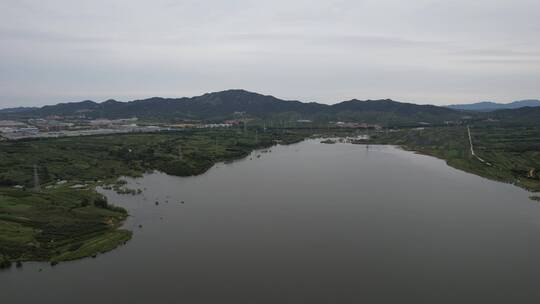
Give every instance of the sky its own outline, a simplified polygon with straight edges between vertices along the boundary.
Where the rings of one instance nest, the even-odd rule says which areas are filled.
[[[330,104],[349,99],[371,99],[390,98],[400,101],[435,104],[467,103],[488,100],[502,102],[540,97],[540,1],[536,0],[351,0],[271,0],[205,0],[105,0],[0,0],[0,107],[32,106],[90,99],[100,101],[112,98],[124,101],[155,96],[170,97],[192,96],[229,89],[244,89],[285,99],[320,102]]]

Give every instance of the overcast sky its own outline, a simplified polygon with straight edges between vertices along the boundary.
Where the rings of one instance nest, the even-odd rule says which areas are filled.
[[[174,97],[189,96],[232,88],[240,88],[284,98],[331,103],[353,98],[364,99],[388,98],[419,103],[446,104],[490,100],[504,102],[528,98],[540,98],[540,0],[534,0],[386,0],[337,0],[333,1],[255,0],[151,0],[91,0],[0,0],[0,107],[35,105],[90,99],[98,101],[113,98],[124,101],[155,96]]]

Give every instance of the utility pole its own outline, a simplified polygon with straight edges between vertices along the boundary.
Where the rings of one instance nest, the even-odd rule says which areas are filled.
[[[33,173],[34,187],[34,191],[38,192],[41,191],[39,180],[38,172],[37,167],[37,165],[34,165],[33,168]]]

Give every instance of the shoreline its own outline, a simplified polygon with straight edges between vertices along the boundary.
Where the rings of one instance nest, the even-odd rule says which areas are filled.
[[[171,153],[171,146],[181,143],[184,154],[160,163],[156,157],[146,158],[145,154],[138,153],[133,156],[122,154],[110,154],[124,161],[109,168],[114,176],[102,176],[98,170],[93,175],[94,181],[86,182],[82,179],[69,181],[59,186],[60,182],[43,184],[44,189],[38,192],[25,189],[15,189],[7,187],[0,187],[0,198],[8,199],[9,205],[0,205],[0,227],[4,231],[0,236],[0,265],[8,267],[10,263],[33,261],[48,262],[53,266],[61,262],[96,256],[101,253],[108,252],[128,242],[132,236],[132,231],[125,230],[123,226],[129,214],[125,209],[111,205],[99,199],[102,194],[97,191],[97,187],[109,187],[119,194],[134,195],[141,193],[141,189],[122,189],[121,177],[139,177],[148,172],[155,171],[178,177],[198,176],[207,172],[219,163],[227,163],[244,159],[256,151],[270,148],[276,145],[290,145],[309,139],[318,140],[331,137],[341,138],[351,136],[350,132],[331,132],[322,135],[318,132],[304,130],[296,133],[281,130],[281,133],[259,134],[263,139],[258,142],[257,137],[246,145],[238,145],[254,134],[240,134],[228,131],[201,132],[160,135],[123,135],[117,138],[103,137],[50,140],[36,143],[48,148],[52,145],[64,144],[68,145],[74,141],[83,145],[96,142],[117,145],[108,149],[124,149],[125,153],[131,154],[132,148],[126,149],[126,142],[135,149],[150,149]],[[380,133],[365,139],[352,140],[350,144],[381,145],[389,145],[407,151],[440,159],[452,168],[491,180],[517,186],[534,194],[535,188],[529,188],[524,184],[480,171],[470,166],[471,158],[449,158],[441,150],[409,144],[400,137],[379,137]],[[18,218],[29,217],[20,211],[21,207],[39,210],[44,199],[54,211],[51,215],[53,219],[63,215],[64,221],[74,221],[67,226],[49,227],[47,219],[30,214],[29,220],[38,219],[37,223],[22,221]],[[35,229],[36,225],[42,225],[50,237],[43,239],[43,233]],[[140,139],[150,138],[155,141],[148,143]],[[90,161],[94,161],[97,155],[91,154]],[[70,235],[64,238],[65,230],[70,231]],[[530,195],[531,200],[536,200],[538,196]],[[88,226],[88,219],[92,219],[92,225]],[[22,238],[25,243],[15,243]],[[53,148],[62,150],[62,145]],[[20,143],[24,148],[28,143]],[[191,144],[186,147],[186,142]],[[38,243],[44,241],[50,243]]]
[[[512,150],[512,146],[488,150],[490,142],[481,142],[482,157],[477,156],[479,141],[484,138],[480,135],[476,140],[474,154],[472,154],[467,128],[457,128],[451,129],[436,128],[429,130],[400,130],[393,133],[380,133],[368,139],[356,142],[356,144],[388,144],[398,146],[405,150],[438,158],[445,161],[448,166],[495,181],[511,184],[526,190],[533,194],[540,192],[540,176],[532,177],[528,176],[528,172],[534,172],[534,168],[538,165],[538,160],[529,155],[516,155]],[[491,135],[489,129],[476,128],[476,132],[482,132]],[[507,131],[511,135],[512,130]]]
[[[285,133],[271,135],[272,141],[260,134],[261,140],[257,140],[248,146],[228,153],[227,146],[219,145],[217,138],[215,148],[219,148],[226,152],[191,164],[187,163],[191,158],[186,159],[181,158],[182,162],[162,170],[159,166],[145,165],[145,169],[134,170],[116,173],[116,177],[94,176],[94,182],[70,181],[62,185],[54,184],[43,184],[44,189],[39,191],[30,191],[25,188],[17,189],[6,187],[0,187],[0,198],[5,197],[13,201],[13,207],[0,205],[0,227],[8,225],[16,225],[14,234],[0,234],[0,244],[4,247],[0,252],[0,261],[2,268],[10,268],[15,262],[19,268],[20,262],[49,262],[52,267],[60,262],[92,257],[112,250],[128,242],[132,236],[132,232],[122,228],[129,214],[125,209],[114,205],[99,199],[102,194],[97,193],[97,187],[107,185],[116,184],[123,176],[136,177],[152,170],[157,170],[173,176],[185,177],[203,174],[219,163],[244,159],[255,151],[269,148],[277,144],[289,145],[300,142],[311,135],[309,132]],[[90,212],[95,219],[94,225],[102,226],[99,231],[91,227],[85,228],[87,220],[77,221],[73,224],[76,229],[84,229],[79,233],[75,232],[71,240],[53,235],[51,242],[47,241],[51,248],[48,252],[41,250],[39,254],[33,252],[33,247],[23,247],[10,239],[16,240],[20,231],[25,225],[17,223],[16,215],[18,206],[27,206],[31,209],[40,208],[39,201],[44,197],[63,195],[65,200],[60,207],[57,201],[51,201],[51,206],[64,215],[67,220],[73,220],[72,215],[76,213]],[[32,246],[39,248],[48,248],[39,245],[37,238],[41,238],[41,233],[29,228],[26,232],[26,239],[32,240]],[[180,134],[168,134],[164,137],[173,140],[181,139],[186,133]],[[30,203],[16,197],[21,195],[25,197],[31,196],[36,203]],[[194,132],[194,136],[209,138],[209,132]],[[60,235],[67,229],[72,226],[67,226],[59,229]],[[234,137],[236,133],[226,132],[222,133]],[[124,135],[121,139],[138,135]],[[58,142],[51,139],[48,144]],[[4,212],[8,218],[1,216]],[[90,141],[100,138],[89,138]],[[84,142],[85,138],[77,138]],[[200,154],[193,155],[200,158]],[[39,217],[31,216],[38,220]],[[208,145],[200,147],[208,148]]]

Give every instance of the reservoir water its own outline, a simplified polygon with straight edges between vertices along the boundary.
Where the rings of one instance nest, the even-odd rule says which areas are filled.
[[[184,178],[155,173],[136,179],[128,179],[130,188],[146,188],[141,196],[121,195],[103,189],[110,201],[127,208],[132,215],[124,225],[135,233],[129,244],[95,258],[65,263],[52,267],[44,263],[25,263],[22,269],[13,268],[0,272],[0,303],[265,303],[540,303],[540,204],[528,199],[528,193],[520,188],[492,181],[448,167],[444,161],[387,146],[369,146],[345,144],[325,145],[312,139],[295,145],[272,147],[270,153],[254,152],[250,157],[228,164],[218,164],[204,175]]]

